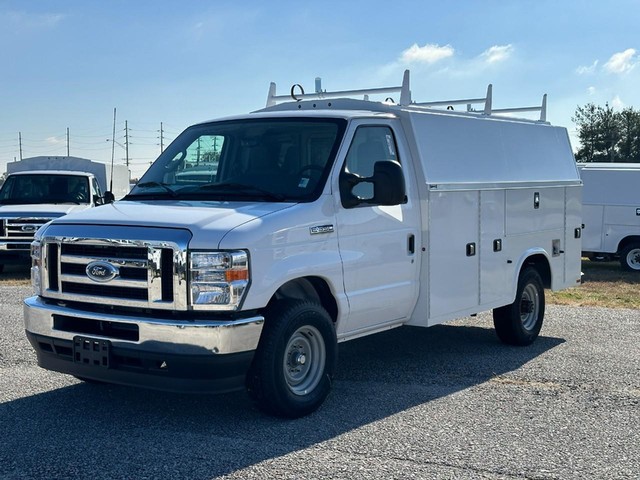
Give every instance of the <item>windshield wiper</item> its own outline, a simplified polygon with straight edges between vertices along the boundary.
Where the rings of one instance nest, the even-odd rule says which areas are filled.
[[[203,190],[215,192],[219,191],[222,193],[234,195],[243,195],[252,193],[261,195],[269,199],[278,201],[282,201],[286,198],[284,195],[272,192],[255,186],[238,183],[233,183],[230,182],[226,183],[214,183],[202,185],[197,188],[197,190]]]
[[[146,188],[160,187],[171,195],[171,197],[177,197],[177,192],[172,189],[168,186],[168,184],[163,183],[154,181],[150,181],[148,182],[139,183],[135,186],[143,189]]]

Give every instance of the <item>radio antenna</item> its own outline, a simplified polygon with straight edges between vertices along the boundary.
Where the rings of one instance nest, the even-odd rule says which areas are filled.
[[[116,109],[114,106],[113,123],[112,146],[111,169],[110,182],[109,191],[113,192],[113,172],[114,168],[115,146],[116,123]]]

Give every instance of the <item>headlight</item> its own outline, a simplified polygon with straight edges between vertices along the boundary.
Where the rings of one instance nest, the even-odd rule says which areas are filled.
[[[38,263],[41,259],[41,243],[38,241],[33,241],[30,246],[30,255],[34,262],[37,261]]]
[[[217,310],[233,310],[237,309],[243,297],[249,282],[249,265],[247,252],[242,251],[219,252],[190,252],[190,295],[191,305],[195,308],[201,308]]]
[[[32,241],[30,248],[30,253],[32,261],[32,265],[30,273],[32,287],[36,296],[41,294],[41,266],[42,262],[41,249],[41,243],[38,241]]]

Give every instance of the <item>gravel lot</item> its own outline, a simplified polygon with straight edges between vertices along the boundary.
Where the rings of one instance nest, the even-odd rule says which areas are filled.
[[[257,411],[243,392],[218,396],[185,396],[113,386],[91,385],[36,367],[35,356],[24,335],[21,300],[30,293],[30,287],[0,285],[0,479],[69,478],[263,479],[268,478],[313,479],[339,478],[564,479],[640,478],[640,311],[549,306],[541,337],[530,348],[505,347],[496,340],[489,313],[431,329],[403,328],[340,345],[339,370],[332,394],[320,411],[295,422],[269,418]]]

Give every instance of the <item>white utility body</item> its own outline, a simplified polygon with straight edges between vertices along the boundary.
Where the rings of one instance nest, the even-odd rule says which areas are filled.
[[[583,195],[583,241],[582,245],[583,255],[593,259],[604,258],[619,258],[622,268],[626,270],[640,272],[640,164],[618,163],[578,163],[580,174],[584,184]]]
[[[424,103],[412,102],[407,70],[399,87],[329,92],[306,94],[296,85],[287,96],[278,96],[272,83],[265,108],[250,114],[192,125],[171,144],[124,199],[108,206],[56,219],[38,232],[32,248],[32,276],[37,295],[25,300],[25,327],[41,366],[87,379],[179,391],[226,391],[245,385],[252,398],[267,412],[290,417],[305,415],[319,407],[329,392],[336,365],[337,343],[403,325],[428,326],[493,308],[497,336],[508,344],[527,345],[538,336],[544,316],[544,287],[558,290],[580,284],[581,185],[566,130],[545,122],[546,96],[539,107],[493,110],[491,86],[485,97]],[[370,101],[368,96],[400,92],[399,103]],[[503,114],[539,110],[540,120],[513,119]],[[465,112],[438,108],[466,104]],[[482,103],[479,113],[470,107]]]
[[[36,230],[49,221],[67,214],[84,210],[105,203],[104,192],[113,190],[116,199],[122,198],[128,191],[129,173],[126,165],[114,165],[113,172],[107,164],[76,157],[50,157],[42,156],[29,158],[7,164],[7,177],[0,191],[0,273],[5,264],[29,264],[30,245]]]

